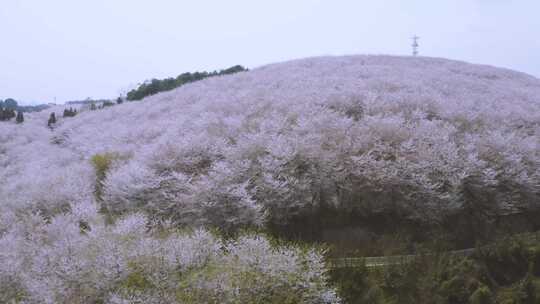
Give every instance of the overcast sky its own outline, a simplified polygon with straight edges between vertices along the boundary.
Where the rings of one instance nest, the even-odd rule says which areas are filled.
[[[359,0],[341,1],[273,0],[269,1],[237,0],[218,1],[200,0],[185,1],[175,0],[0,0],[0,99],[12,97],[23,103],[61,102],[88,98],[112,98],[145,79],[175,76],[185,71],[212,70],[241,64],[251,68],[274,62],[311,56],[353,54],[392,54],[407,55],[411,54],[410,37],[416,34],[420,36],[420,54],[426,56],[443,57],[516,69],[540,77],[540,0]]]

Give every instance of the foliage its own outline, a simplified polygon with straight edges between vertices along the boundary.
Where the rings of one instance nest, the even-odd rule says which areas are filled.
[[[530,267],[529,262],[534,263],[534,251],[529,251],[527,246],[520,240],[509,238],[498,242],[494,245],[486,248],[480,248],[476,254],[478,259],[481,259],[490,275],[490,276],[498,285],[507,285],[524,277],[528,272]]]
[[[421,303],[454,304],[531,303],[536,303],[540,290],[534,283],[540,280],[539,274],[534,272],[534,264],[536,257],[540,250],[535,247],[526,246],[517,239],[512,238],[499,240],[493,245],[482,247],[479,252],[470,257],[460,256],[451,256],[433,251],[429,254],[419,255],[416,259],[404,261],[400,264],[371,269],[363,268],[343,268],[333,269],[329,272],[331,280],[338,286],[338,293],[348,303]],[[501,274],[511,272],[502,281]]]
[[[333,291],[329,292],[322,292],[325,283],[321,281],[320,276],[325,276],[322,268],[318,270],[306,266],[313,262],[322,264],[321,256],[312,250],[305,251],[297,249],[298,258],[296,266],[285,260],[280,255],[286,251],[277,252],[273,251],[269,242],[257,236],[242,236],[229,244],[226,249],[229,253],[226,258],[219,264],[209,264],[204,269],[193,271],[184,277],[177,292],[177,297],[182,303],[334,303],[337,299]],[[259,246],[253,246],[256,242]],[[228,299],[235,299],[231,302]],[[286,250],[294,249],[290,247]]]
[[[5,108],[0,107],[0,121],[7,121],[15,117],[16,117],[15,111],[13,109]]]
[[[96,199],[100,201],[102,200],[103,182],[105,180],[107,172],[110,168],[113,161],[118,158],[118,155],[114,153],[106,153],[102,154],[97,154],[91,157],[91,162],[94,168],[96,174],[95,191]]]
[[[237,65],[223,70],[210,72],[204,72],[184,73],[175,78],[168,78],[161,80],[153,79],[142,84],[137,88],[132,90],[127,93],[127,100],[131,101],[144,99],[143,98],[160,92],[169,91],[179,87],[185,84],[201,80],[210,77],[212,77],[233,74],[238,72],[247,71],[247,69],[239,65]]]
[[[349,268],[337,268],[329,270],[329,276],[333,282],[335,282],[338,289],[338,293],[343,299],[346,304],[360,304],[369,303],[374,304],[383,303],[384,297],[382,291],[370,275],[368,269],[365,267]]]
[[[68,109],[69,108],[64,109],[63,116],[64,117],[73,117],[77,115],[77,111],[76,107],[75,109],[71,107]]]
[[[23,218],[13,218],[11,228],[0,235],[0,300],[5,303],[17,301],[27,303],[188,303],[215,303],[340,303],[334,290],[326,285],[324,264],[319,252],[292,247],[272,247],[264,237],[254,235],[241,237],[234,241],[224,241],[204,230],[195,230],[191,232],[178,232],[170,227],[162,227],[164,232],[148,231],[146,217],[136,214],[120,219],[113,225],[105,225],[94,204],[83,203],[71,206],[72,212],[45,220],[39,216],[29,215]],[[85,229],[81,229],[81,222],[85,223]]]
[[[49,117],[47,124],[48,127],[52,128],[55,123],[56,125],[57,120],[56,117],[55,112],[52,112]]]
[[[0,106],[5,108],[9,110],[17,110],[18,104],[19,103],[15,100],[11,98],[9,98],[5,100],[0,105]]]
[[[16,122],[19,123],[23,123],[24,121],[24,116],[22,111],[18,111],[16,117]]]
[[[484,286],[481,287],[480,287],[471,295],[470,299],[470,303],[473,304],[489,304],[493,303],[493,297],[492,293],[488,287]]]
[[[106,101],[102,103],[101,107],[103,108],[113,106],[116,104],[110,101]]]

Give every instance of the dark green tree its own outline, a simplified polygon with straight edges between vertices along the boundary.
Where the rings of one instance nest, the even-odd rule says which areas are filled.
[[[53,128],[51,127],[57,122],[56,117],[54,112],[53,111],[50,115],[48,122],[48,127],[49,127]]]
[[[185,73],[181,74],[175,78],[168,78],[161,80],[157,79],[153,79],[140,84],[137,88],[132,90],[127,93],[126,99],[130,101],[143,99],[145,97],[156,94],[160,92],[171,90],[179,87],[185,84],[201,80],[209,77],[232,74],[238,72],[247,71],[247,69],[240,65],[236,65],[227,69],[210,72],[203,72]]]
[[[113,106],[116,104],[110,101],[104,101],[102,104],[101,108]]]
[[[18,106],[18,102],[11,98],[9,98],[4,101],[4,107],[7,109],[12,110],[16,110]]]
[[[65,109],[64,108],[63,117],[74,117],[77,113],[76,109],[74,109],[70,107],[69,109]]]
[[[15,112],[13,109],[1,108],[0,109],[0,121],[5,121],[9,120],[14,117],[16,116]]]
[[[22,111],[18,111],[16,117],[16,122],[19,123],[19,124],[24,122],[24,116]]]

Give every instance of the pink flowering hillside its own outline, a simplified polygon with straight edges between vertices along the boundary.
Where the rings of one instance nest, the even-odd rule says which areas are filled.
[[[286,227],[298,219],[338,213],[366,216],[395,212],[404,218],[432,222],[467,209],[498,212],[528,211],[540,207],[540,80],[518,72],[442,59],[380,56],[350,56],[313,58],[275,64],[228,76],[207,79],[134,102],[92,110],[83,107],[75,117],[60,117],[47,128],[50,112],[62,113],[63,106],[25,115],[25,123],[0,122],[0,303],[258,303],[264,298],[270,303],[341,303],[334,288],[327,284],[322,251],[291,246],[276,246],[264,236],[250,234],[227,240],[208,232],[213,226],[228,232],[247,227]]]
[[[182,225],[215,225],[222,227],[263,224],[268,221],[285,222],[291,217],[323,206],[366,213],[400,209],[406,216],[429,219],[472,205],[503,211],[539,207],[539,176],[540,80],[514,71],[442,59],[381,56],[349,56],[312,58],[270,65],[234,75],[205,80],[135,102],[96,111],[86,111],[74,118],[60,120],[52,132],[44,126],[48,113],[31,114],[24,125],[0,124],[0,180],[0,208],[16,212],[20,210],[37,210],[53,214],[75,202],[96,200],[111,213],[144,212],[154,219],[169,220]],[[106,159],[106,171],[97,174],[92,160],[96,155]]]

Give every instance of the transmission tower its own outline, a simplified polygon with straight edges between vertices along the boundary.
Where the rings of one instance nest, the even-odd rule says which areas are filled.
[[[418,40],[421,38],[415,35],[412,38],[413,43],[412,44],[413,56],[417,56],[419,52],[418,51],[419,45]]]

